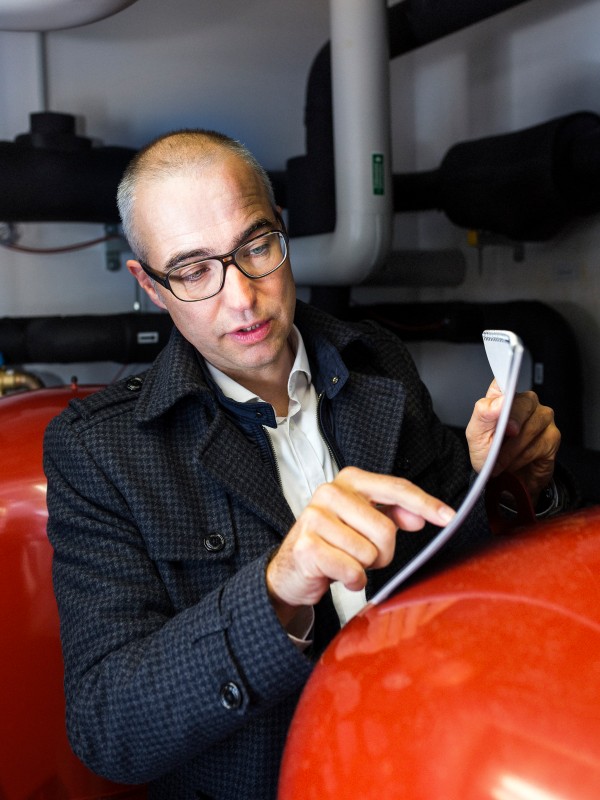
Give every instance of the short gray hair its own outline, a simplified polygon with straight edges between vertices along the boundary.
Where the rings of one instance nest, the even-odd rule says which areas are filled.
[[[117,192],[117,203],[124,234],[136,258],[146,261],[147,257],[145,244],[141,241],[136,231],[134,221],[134,210],[136,198],[136,190],[141,180],[168,177],[191,166],[207,164],[223,151],[227,151],[237,156],[254,171],[265,190],[271,204],[275,209],[275,199],[273,187],[267,173],[254,156],[241,142],[226,135],[215,131],[202,129],[184,129],[159,136],[136,153],[128,165],[119,184]]]

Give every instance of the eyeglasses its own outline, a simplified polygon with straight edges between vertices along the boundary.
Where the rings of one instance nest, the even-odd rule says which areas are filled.
[[[142,268],[149,276],[171,292],[177,298],[185,302],[194,302],[210,298],[219,293],[224,285],[227,267],[233,263],[248,279],[256,279],[264,277],[272,273],[282,266],[288,256],[288,239],[286,234],[281,231],[269,231],[246,242],[225,255],[213,256],[193,263],[175,267],[163,274],[154,271],[146,264],[140,261]]]

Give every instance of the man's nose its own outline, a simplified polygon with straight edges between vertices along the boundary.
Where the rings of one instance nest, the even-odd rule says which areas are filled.
[[[255,295],[255,290],[254,281],[246,276],[237,266],[234,261],[230,261],[225,264],[225,278],[224,285],[222,290],[229,305],[243,307],[253,302]]]

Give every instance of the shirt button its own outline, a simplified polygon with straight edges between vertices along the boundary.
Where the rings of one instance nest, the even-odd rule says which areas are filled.
[[[223,707],[228,710],[234,710],[240,708],[243,699],[241,690],[236,683],[230,681],[223,685],[220,690],[220,702]]]
[[[225,539],[222,535],[217,533],[218,534],[211,534],[207,536],[203,539],[203,545],[207,551],[212,552],[217,552],[222,550],[225,546]]]
[[[338,377],[337,375],[332,377],[331,381],[334,385],[338,383],[339,381],[339,375]]]

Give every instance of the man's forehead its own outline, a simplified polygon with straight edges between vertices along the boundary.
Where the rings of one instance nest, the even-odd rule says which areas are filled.
[[[160,270],[189,257],[204,257],[212,254],[228,252],[256,231],[275,224],[276,216],[264,186],[249,167],[240,173],[236,170],[214,171],[208,176],[204,170],[181,171],[147,180],[139,196],[138,214],[139,231],[146,244],[148,259]]]
[[[232,154],[229,158],[225,158],[178,166],[167,171],[149,173],[139,181],[137,197],[138,201],[142,206],[147,202],[158,202],[167,195],[171,198],[178,196],[191,200],[205,198],[206,204],[215,203],[229,205],[263,202],[270,208],[270,200],[266,188],[254,169],[240,158]]]

